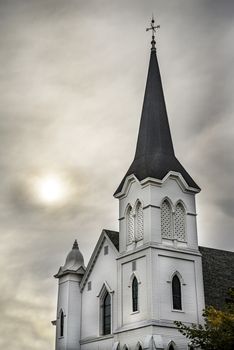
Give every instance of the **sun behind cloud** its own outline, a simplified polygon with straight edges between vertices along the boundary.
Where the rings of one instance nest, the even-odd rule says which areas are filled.
[[[67,198],[69,195],[70,190],[68,184],[62,177],[56,174],[46,174],[40,176],[36,178],[33,184],[35,194],[38,200],[43,203],[49,205],[54,205],[63,203]]]

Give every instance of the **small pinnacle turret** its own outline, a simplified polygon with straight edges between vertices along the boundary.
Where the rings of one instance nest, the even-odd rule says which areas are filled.
[[[71,250],[67,256],[65,263],[63,266],[61,266],[58,272],[55,276],[56,277],[60,277],[66,274],[70,273],[83,274],[85,270],[84,261],[84,259],[82,253],[80,252],[77,240],[74,241],[74,242]]]

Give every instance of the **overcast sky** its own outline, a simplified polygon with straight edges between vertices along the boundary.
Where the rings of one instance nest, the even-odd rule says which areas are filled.
[[[234,220],[234,150],[234,97],[234,1],[226,0],[151,0],[98,0],[94,1],[68,0],[0,0],[0,43],[1,47],[0,124],[0,174],[1,178],[0,195],[0,266],[1,270],[0,289],[1,328],[0,348],[6,350],[29,350],[54,349],[54,329],[50,322],[56,316],[57,281],[52,277],[63,263],[74,239],[78,239],[86,263],[103,228],[118,229],[118,201],[112,196],[133,159],[142,104],[150,51],[150,34],[145,31],[153,12],[161,27],[157,38],[158,54],[172,136],[177,157],[202,189],[197,199],[199,245],[232,250],[234,246],[233,234]],[[61,198],[57,201],[43,196],[43,188],[49,176],[60,181]]]

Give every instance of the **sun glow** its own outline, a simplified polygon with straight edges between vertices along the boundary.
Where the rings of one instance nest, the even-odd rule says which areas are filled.
[[[65,200],[68,190],[65,181],[61,178],[59,176],[50,174],[51,175],[46,175],[36,179],[34,186],[38,197],[40,201],[49,204],[55,204],[60,203]]]

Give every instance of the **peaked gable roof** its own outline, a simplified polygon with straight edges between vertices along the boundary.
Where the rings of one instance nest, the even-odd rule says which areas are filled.
[[[106,239],[110,242],[113,247],[115,252],[116,252],[116,256],[118,254],[119,244],[119,232],[110,230],[103,229],[101,234],[96,245],[89,261],[84,275],[81,282],[81,291],[83,290],[90,275],[100,251],[103,245],[104,240]]]

